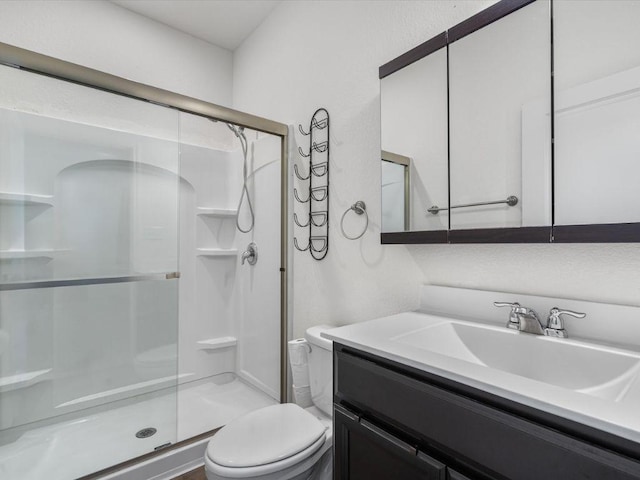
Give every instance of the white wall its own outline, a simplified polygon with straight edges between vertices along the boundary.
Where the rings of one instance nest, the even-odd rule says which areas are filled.
[[[232,53],[134,13],[104,0],[81,1],[3,0],[0,4],[0,41],[136,81],[230,107],[232,91]]]
[[[282,121],[306,123],[317,106],[327,106],[332,119],[331,248],[326,260],[314,263],[306,254],[295,253],[294,292],[294,334],[299,336],[306,326],[322,322],[338,324],[364,320],[417,306],[416,286],[421,280],[429,283],[631,304],[640,304],[640,245],[507,245],[379,246],[380,195],[379,190],[379,101],[378,66],[489,5],[493,1],[390,2],[333,2],[283,2],[236,52],[234,60],[234,107]],[[362,242],[349,242],[340,237],[338,221],[342,211],[357,199],[366,200],[373,222]]]
[[[308,124],[310,117],[319,106],[326,106],[331,116],[331,187],[330,244],[328,257],[320,262],[311,259],[308,253],[294,252],[294,335],[299,336],[307,326],[320,323],[341,324],[364,320],[418,307],[418,286],[424,277],[403,246],[380,246],[380,114],[378,67],[391,59],[487,6],[491,1],[411,2],[382,1],[372,2],[348,1],[317,1],[313,2],[282,2],[234,54],[234,108],[286,122]],[[340,233],[339,221],[342,213],[357,200],[365,200],[371,220],[369,230],[360,241],[347,241]],[[347,222],[350,234],[359,227],[359,219],[348,214]],[[298,137],[304,149],[306,138]],[[301,162],[296,154],[292,160]]]

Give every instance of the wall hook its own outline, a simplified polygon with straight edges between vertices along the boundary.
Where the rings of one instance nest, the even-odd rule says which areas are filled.
[[[314,200],[318,202],[324,201],[327,198],[328,194],[328,187],[326,186],[322,186],[320,187],[315,187],[311,189],[310,196]]]
[[[293,165],[294,172],[297,178],[304,181],[304,180],[308,180],[310,178],[310,174],[306,176],[301,176],[298,169],[298,165],[296,164]]]
[[[296,177],[302,181],[308,181],[308,195],[306,199],[301,198],[297,188],[293,189],[294,198],[299,202],[308,204],[308,216],[305,223],[301,222],[301,216],[294,212],[293,218],[295,225],[301,228],[308,228],[308,244],[302,249],[294,236],[294,247],[300,251],[309,251],[314,260],[321,260],[327,256],[329,245],[329,178],[330,156],[330,124],[328,110],[319,107],[312,116],[307,131],[299,124],[298,129],[301,134],[309,137],[308,149],[306,152],[298,145],[298,151],[301,157],[308,158],[309,168],[305,176],[304,170],[294,163],[293,168]]]
[[[302,248],[298,245],[297,238],[294,237],[294,245],[296,249],[302,252],[309,250],[311,246],[311,243],[310,240],[305,248]]]
[[[299,195],[298,197],[298,192],[296,188],[294,188],[294,196],[297,201],[301,203],[308,203],[311,199],[311,195],[305,200],[300,199]]]
[[[302,134],[306,136],[310,135],[312,131],[314,128],[319,129],[323,129],[327,127],[328,123],[328,116],[327,118],[323,118],[318,121],[315,117],[312,117],[311,124],[309,132],[305,132],[303,129],[301,124],[298,125],[299,130]]]
[[[293,216],[295,224],[302,228],[308,227],[311,221],[311,216],[308,220],[307,223],[303,224],[301,224],[298,220],[297,214],[295,212]],[[315,223],[314,224],[315,226]]]
[[[325,251],[327,247],[327,237],[325,236],[311,236],[309,244],[312,251],[317,253],[321,253]],[[316,248],[314,244],[314,242],[321,242],[322,247],[320,248]]]
[[[317,120],[315,116],[313,117],[312,118],[311,122],[312,128],[323,129],[327,127],[328,125],[328,114],[327,112],[327,117]]]
[[[312,149],[319,153],[324,153],[328,148],[328,141],[325,141],[317,144],[314,142],[312,142]]]
[[[314,226],[318,227],[322,227],[327,223],[328,219],[328,212],[326,211],[319,211],[317,212],[312,212],[310,215],[310,221]],[[320,223],[317,223],[314,219],[315,217],[319,217],[321,218]]]
[[[301,148],[302,147],[298,147],[298,151],[300,155],[306,158],[310,157],[310,153],[306,154]]]
[[[307,136],[311,134],[311,129],[309,132],[305,132],[303,129],[301,124],[298,125],[299,130],[302,135]]]
[[[311,166],[311,173],[317,177],[321,177],[325,175],[327,171],[328,167],[328,162],[321,162],[321,163],[314,165]]]

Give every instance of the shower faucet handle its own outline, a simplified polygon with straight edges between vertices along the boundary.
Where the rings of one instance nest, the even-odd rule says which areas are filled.
[[[250,265],[254,265],[257,263],[258,257],[257,245],[252,241],[248,246],[246,251],[242,252],[241,263],[243,266],[246,260]]]

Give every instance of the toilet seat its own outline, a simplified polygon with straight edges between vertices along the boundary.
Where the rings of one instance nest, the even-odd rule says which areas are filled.
[[[213,461],[206,453],[205,458],[205,469],[223,478],[246,478],[265,477],[270,474],[281,473],[287,469],[299,471],[304,471],[316,462],[319,454],[324,453],[322,448],[325,443],[324,435],[308,448],[286,459],[263,465],[248,467],[227,467],[219,465]],[[279,474],[276,478],[281,478]]]
[[[231,422],[221,429],[210,441],[205,457],[205,463],[208,470],[223,478],[250,478],[282,471],[286,469],[303,467],[316,461],[316,457],[326,442],[325,426],[315,416],[295,404],[281,404],[263,408],[250,413]]]

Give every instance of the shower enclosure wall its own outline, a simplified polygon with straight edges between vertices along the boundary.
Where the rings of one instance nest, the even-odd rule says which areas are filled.
[[[246,203],[238,206],[242,184],[242,151],[238,140],[222,121],[212,122],[209,118],[0,65],[0,359],[0,479],[66,479],[82,477],[207,432],[248,411],[280,401],[281,383],[281,137],[247,129],[249,178],[247,187],[255,210],[255,226],[250,233],[238,233],[235,223],[248,224]],[[259,246],[259,261],[253,266],[240,263],[240,255],[251,241]]]

